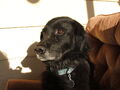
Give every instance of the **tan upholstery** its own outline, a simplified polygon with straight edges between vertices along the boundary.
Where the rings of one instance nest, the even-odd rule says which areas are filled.
[[[88,32],[93,36],[101,41],[101,42],[109,44],[115,45],[120,43],[118,37],[114,37],[117,36],[120,34],[119,26],[120,28],[120,14],[118,13],[114,13],[116,14],[105,15],[101,15],[94,17],[93,17],[88,21],[87,28],[86,26],[87,32]]]
[[[105,15],[101,15],[94,17],[91,18],[88,23],[86,29],[87,34],[88,32],[88,40],[90,44],[91,49],[89,51],[89,57],[91,61],[95,64],[95,68],[94,75],[95,79],[101,86],[104,90],[120,90],[120,13],[115,13],[113,14]]]

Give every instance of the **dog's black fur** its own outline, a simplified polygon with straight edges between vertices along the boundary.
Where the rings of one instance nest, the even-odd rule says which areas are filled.
[[[87,56],[88,45],[87,45],[85,37],[85,33],[84,29],[81,24],[74,20],[68,17],[58,17],[49,21],[43,29],[41,33],[41,40],[38,44],[35,50],[38,58],[46,64],[47,68],[47,69],[43,74],[43,90],[90,90],[90,82],[91,70],[91,66],[87,59],[88,59]],[[63,75],[59,75],[58,72],[60,70],[68,67],[72,67],[75,69],[70,73],[72,80],[73,80],[75,85],[72,88],[72,84],[71,86],[70,81],[67,73],[66,73]]]

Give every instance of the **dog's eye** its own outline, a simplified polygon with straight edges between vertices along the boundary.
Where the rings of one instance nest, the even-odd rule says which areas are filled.
[[[55,35],[63,35],[65,33],[64,30],[60,29],[55,31]]]

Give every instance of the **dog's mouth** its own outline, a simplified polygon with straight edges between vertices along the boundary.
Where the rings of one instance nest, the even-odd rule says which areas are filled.
[[[54,60],[58,60],[62,57],[62,53],[59,53],[55,51],[50,51],[52,52],[48,51],[47,51],[43,53],[42,53],[38,51],[36,51],[36,55],[38,59],[42,61],[46,61],[51,60],[51,61]]]
[[[63,58],[66,53],[67,55],[67,53],[72,51],[74,48],[73,47],[70,49],[68,49],[63,51],[59,48],[55,49],[57,50],[53,49],[49,49],[42,46],[43,47],[39,46],[35,49],[35,50],[37,58],[42,61],[50,61],[54,60],[55,61],[61,60],[61,58]]]

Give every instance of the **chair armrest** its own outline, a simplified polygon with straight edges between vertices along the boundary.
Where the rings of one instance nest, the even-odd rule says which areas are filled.
[[[42,90],[41,81],[39,80],[29,80],[19,79],[16,79],[12,80],[8,80],[7,87],[6,85],[6,90]]]

